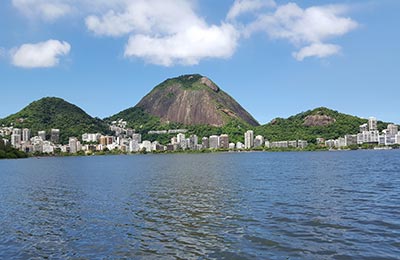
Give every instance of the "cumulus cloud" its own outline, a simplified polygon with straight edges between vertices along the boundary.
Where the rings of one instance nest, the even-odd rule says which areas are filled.
[[[271,0],[236,0],[230,9],[227,15],[227,20],[232,20],[243,14],[250,12],[252,12],[260,9],[264,7],[275,7],[276,5],[275,1]]]
[[[11,51],[11,60],[13,65],[18,67],[27,68],[44,68],[53,67],[58,65],[60,56],[64,56],[68,54],[71,48],[70,44],[65,41],[61,42],[57,40],[48,40],[48,41],[36,43],[37,44],[24,44],[17,48]]]
[[[330,56],[336,54],[340,52],[341,48],[340,46],[332,44],[326,44],[316,43],[309,46],[303,47],[305,48],[300,49],[300,51],[293,53],[293,57],[294,56],[296,60],[301,61],[308,57],[315,57],[322,58]]]
[[[339,53],[342,48],[338,45],[330,44],[329,41],[346,34],[358,27],[357,21],[345,16],[350,9],[344,5],[313,6],[306,8],[301,8],[295,3],[279,5],[273,0],[235,0],[226,16],[225,21],[218,24],[207,23],[196,11],[196,0],[46,0],[12,0],[13,5],[25,15],[51,21],[76,13],[83,17],[88,31],[97,36],[108,37],[128,37],[129,41],[125,45],[124,56],[128,58],[139,58],[151,63],[166,66],[177,64],[193,65],[199,63],[202,59],[213,58],[229,58],[235,53],[240,39],[252,36],[255,32],[265,32],[270,38],[289,41],[297,49],[292,55],[299,61],[309,57],[325,58]]]
[[[163,37],[153,37],[145,35],[137,35],[131,36],[125,50],[125,57],[140,57],[151,63],[166,66],[170,66],[176,63],[187,65],[193,65],[198,64],[201,59],[208,58],[228,58],[232,56],[236,49],[238,34],[234,27],[224,23],[222,26],[215,26],[207,27],[193,26],[181,32]]]
[[[129,40],[125,48],[124,56],[130,58],[135,57],[143,59],[147,62],[158,65],[169,66],[176,64],[193,65],[199,63],[201,59],[210,58],[230,58],[235,52],[239,35],[235,27],[229,24],[222,23],[221,25],[209,25],[204,20],[195,13],[192,1],[184,0],[137,0],[133,1],[129,1],[123,11],[118,12],[111,10],[101,16],[92,15],[86,18],[86,27],[95,34],[100,35],[116,37],[126,35],[130,35]]]
[[[327,57],[335,54],[340,51],[340,46],[329,44],[323,42],[332,38],[344,35],[358,27],[358,24],[350,18],[341,16],[347,12],[347,8],[341,5],[319,6],[310,7],[306,9],[300,8],[297,4],[291,3],[286,5],[279,6],[273,14],[266,14],[262,16],[256,21],[249,25],[246,30],[247,36],[257,31],[265,31],[271,38],[278,39],[285,39],[301,49],[295,56],[298,60],[302,60],[307,57]]]

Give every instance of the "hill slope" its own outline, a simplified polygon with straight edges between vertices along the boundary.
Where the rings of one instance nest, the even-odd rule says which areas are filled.
[[[200,75],[197,74],[193,75],[186,75],[175,78],[169,79],[158,85],[135,106],[136,112],[138,108],[152,116],[159,118],[162,123],[180,123],[186,125],[201,125],[222,126],[227,124],[232,120],[238,120],[253,126],[259,125],[257,121],[238,103],[209,79]]]
[[[256,129],[256,133],[264,136],[271,141],[290,140],[296,140],[300,139],[315,142],[316,137],[321,137],[327,139],[332,139],[342,137],[347,134],[354,134],[358,133],[360,125],[366,123],[368,119],[363,119],[358,117],[345,114],[323,107],[314,109],[290,117],[286,119],[277,118],[265,125],[261,126]],[[381,130],[387,127],[387,123],[378,122],[378,128]]]
[[[61,142],[65,143],[68,141],[68,137],[74,136],[79,137],[86,132],[99,132],[103,133],[108,131],[107,125],[100,119],[93,118],[83,111],[82,109],[59,98],[51,97],[47,97],[33,102],[19,112],[0,120],[0,125],[8,125],[12,124],[16,127],[21,128],[30,128],[33,135],[37,135],[37,131],[44,130],[49,134],[51,129],[54,128],[60,129],[60,136]]]

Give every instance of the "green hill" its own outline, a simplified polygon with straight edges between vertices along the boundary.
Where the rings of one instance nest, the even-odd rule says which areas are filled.
[[[12,124],[14,127],[23,128],[30,128],[32,132],[32,135],[36,135],[38,131],[45,130],[47,134],[50,134],[50,129],[55,128],[60,129],[60,140],[63,144],[68,142],[68,138],[72,136],[79,137],[86,132],[97,132],[104,133],[108,131],[108,126],[101,120],[90,116],[78,107],[63,100],[63,99],[52,97],[47,97],[33,102],[19,112],[0,120],[0,125],[4,125],[8,126]]]
[[[157,139],[163,143],[168,143],[172,135],[155,136],[147,135],[147,132],[151,130],[163,130],[181,128],[189,129],[189,134],[195,134],[201,137],[224,133],[230,135],[232,141],[242,141],[244,132],[248,129],[260,125],[243,107],[208,78],[197,74],[192,75],[184,75],[179,77],[168,79],[158,85],[150,92],[135,106],[120,112],[104,120],[109,123],[121,119],[127,121],[129,127],[133,128],[138,132],[142,133],[144,139],[153,141]]]
[[[269,141],[292,140],[306,140],[314,143],[316,138],[321,137],[327,139],[334,139],[349,134],[354,134],[358,133],[360,125],[367,123],[367,119],[360,118],[355,116],[345,114],[323,107],[313,109],[290,117],[286,119],[280,118],[276,118],[269,123],[261,126],[256,129],[256,133],[265,136]],[[387,127],[387,123],[378,122],[378,128],[382,130]]]
[[[259,126],[258,122],[237,102],[230,96],[219,88],[216,84],[206,77],[196,74],[192,75],[186,75],[174,78],[168,79],[157,86],[143,98],[140,101],[137,105],[132,108],[123,111],[111,117],[113,119],[121,117],[129,121],[137,121],[138,115],[145,116],[147,120],[151,116],[154,122],[157,118],[161,123],[177,123],[187,125],[207,125],[219,127],[223,126],[234,120],[239,121],[254,126]]]

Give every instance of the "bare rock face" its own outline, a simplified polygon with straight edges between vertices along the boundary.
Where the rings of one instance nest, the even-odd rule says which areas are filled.
[[[148,113],[155,116],[160,117],[162,122],[176,122],[188,125],[197,125],[202,124],[216,126],[223,126],[231,120],[236,119],[241,120],[251,125],[256,126],[260,124],[241,106],[231,97],[220,89],[216,84],[206,77],[199,75],[186,75],[180,77],[167,80],[156,87],[139,102],[136,106],[141,108]]]
[[[304,120],[304,121],[303,125],[308,126],[326,126],[336,122],[336,119],[326,115],[308,115]]]
[[[200,81],[203,84],[207,86],[211,89],[216,92],[220,91],[219,90],[218,86],[215,85],[211,80],[206,77],[202,77]]]

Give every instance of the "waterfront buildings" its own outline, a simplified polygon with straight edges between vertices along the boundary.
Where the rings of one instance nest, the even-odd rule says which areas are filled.
[[[239,141],[235,143],[230,142],[230,137],[226,134],[209,136],[200,138],[194,134],[190,134],[186,137],[187,130],[183,129],[154,131],[149,139],[142,141],[142,135],[129,128],[125,128],[126,125],[124,121],[119,121],[109,129],[114,131],[114,135],[102,135],[99,133],[86,133],[82,134],[81,139],[84,144],[82,147],[81,141],[75,137],[70,137],[66,145],[59,144],[60,134],[60,129],[51,129],[49,140],[46,140],[46,132],[43,130],[39,131],[37,136],[31,137],[31,130],[26,128],[22,129],[12,127],[0,127],[1,142],[10,143],[14,147],[26,152],[51,153],[65,152],[72,153],[76,153],[82,150],[87,153],[106,150],[118,150],[124,152],[130,152],[134,153],[144,151],[148,152],[157,151],[171,151],[182,150],[221,149],[238,150],[258,148],[265,149],[304,149],[308,146],[308,142],[304,140],[285,140],[273,141],[267,140],[263,135],[257,135],[254,139],[254,130],[249,130],[244,133],[244,143]],[[339,138],[325,141],[323,138],[317,138],[316,143],[319,146],[325,146],[329,148],[335,148],[339,149],[346,148],[350,146],[355,147],[366,144],[385,146],[400,145],[400,134],[398,126],[393,124],[389,124],[386,129],[380,132],[376,118],[371,117],[366,124],[360,125],[358,134],[349,134]],[[160,143],[154,136],[169,134],[176,133],[169,144]]]
[[[58,129],[51,129],[50,141],[56,144],[59,143],[60,139],[60,130]]]
[[[30,129],[24,128],[22,131],[22,140],[23,142],[27,142],[29,141],[31,137],[31,133]]]
[[[264,144],[264,137],[260,135],[257,135],[254,140],[254,146],[255,148],[260,147],[262,147]]]
[[[245,133],[244,138],[245,149],[250,149],[254,147],[254,132],[251,130],[249,130]]]
[[[229,136],[226,134],[222,134],[219,138],[219,148],[222,149],[229,149]]]
[[[46,139],[46,131],[38,131],[38,135],[42,140],[43,141],[47,140]]]
[[[209,137],[209,148],[212,149],[218,149],[219,147],[219,136],[213,135]]]
[[[75,137],[70,137],[69,140],[69,152],[72,153],[77,153],[78,151],[78,139]]]

